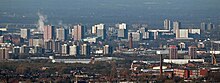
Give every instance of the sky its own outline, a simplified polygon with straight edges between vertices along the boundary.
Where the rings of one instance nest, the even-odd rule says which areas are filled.
[[[129,24],[138,23],[145,23],[152,27],[162,27],[164,19],[169,19],[172,21],[178,21],[182,22],[182,25],[186,27],[191,26],[200,26],[200,22],[211,22],[215,24],[220,23],[220,4],[219,6],[220,0],[0,0],[0,23],[16,23],[33,24],[37,23],[38,19],[39,19],[38,14],[39,12],[47,18],[46,21],[49,24],[75,24],[79,23],[88,24],[96,24],[98,23],[113,24],[121,22],[125,22]]]

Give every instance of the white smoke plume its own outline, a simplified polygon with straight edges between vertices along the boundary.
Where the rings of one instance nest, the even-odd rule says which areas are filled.
[[[46,22],[47,18],[44,14],[43,16],[39,11],[38,14],[39,18],[38,23],[38,30],[39,32],[43,32],[44,30],[44,22]]]

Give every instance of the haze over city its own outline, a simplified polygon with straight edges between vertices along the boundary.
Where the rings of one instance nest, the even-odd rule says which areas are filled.
[[[97,83],[174,83],[216,83],[220,82],[220,11],[219,0],[0,0],[0,83]]]
[[[219,0],[1,0],[0,3],[1,7],[0,8],[0,19],[1,17],[0,23],[25,23],[33,24],[37,23],[38,17],[38,12],[40,12],[47,17],[47,23],[56,25],[60,23],[69,24],[82,23],[86,25],[88,24],[92,25],[92,24],[101,22],[108,24],[114,24],[120,22],[125,22],[129,24],[136,23],[146,23],[150,26],[160,28],[163,26],[162,23],[164,19],[168,18],[172,20],[178,20],[182,22],[182,25],[186,27],[191,26],[200,26],[200,22],[207,22],[220,23],[220,19],[219,15],[220,13]]]

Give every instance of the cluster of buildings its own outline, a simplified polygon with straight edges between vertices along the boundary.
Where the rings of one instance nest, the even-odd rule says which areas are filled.
[[[120,23],[113,26],[106,27],[106,25],[102,23],[91,26],[91,28],[86,27],[81,24],[74,25],[70,26],[61,26],[45,25],[42,30],[33,29],[26,27],[21,27],[20,32],[12,32],[6,28],[6,31],[1,31],[0,41],[1,45],[1,54],[3,54],[1,59],[8,59],[11,57],[15,58],[20,54],[26,55],[30,54],[40,56],[65,56],[84,57],[88,58],[92,56],[107,55],[111,55],[115,52],[123,52],[120,50],[124,50],[136,52],[132,49],[137,49],[141,48],[145,50],[150,49],[162,49],[160,48],[170,49],[170,59],[176,59],[177,57],[177,47],[172,44],[168,44],[164,47],[163,45],[159,47],[155,47],[150,45],[160,45],[157,43],[149,43],[150,40],[157,41],[161,41],[172,43],[173,40],[185,40],[194,41],[194,39],[199,40],[201,39],[201,33],[205,31],[210,29],[214,29],[214,24],[210,23],[209,24],[201,23],[201,28],[182,28],[181,22],[176,21],[172,23],[167,18],[164,22],[164,29],[150,29],[145,26],[138,26],[138,28],[134,28],[129,26],[125,23]],[[189,45],[189,54],[190,54],[188,58],[192,59],[196,58],[195,53],[196,47],[186,42],[182,42],[178,44],[178,49],[187,48]],[[205,46],[204,41],[195,42],[202,48],[206,47]]]

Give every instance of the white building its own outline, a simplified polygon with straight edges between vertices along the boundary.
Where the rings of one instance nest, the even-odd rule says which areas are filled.
[[[188,38],[188,33],[189,33],[188,29],[179,29],[179,38]],[[176,34],[177,34],[177,33],[176,32]]]
[[[68,55],[69,53],[69,48],[67,44],[63,44],[62,46],[61,44],[61,51],[62,55]]]
[[[170,25],[170,20],[166,19],[164,21],[164,29],[167,30],[171,30],[171,25],[170,27],[171,23]]]
[[[204,59],[164,59],[163,62],[168,63],[181,64],[186,64],[190,62],[200,62],[204,63]]]
[[[103,53],[104,55],[111,54],[112,54],[113,51],[111,46],[107,45],[106,44],[103,48],[104,52]]]
[[[102,37],[100,38],[105,39],[106,35],[105,25],[101,23],[102,24],[98,24],[96,25],[97,29],[96,32],[97,30],[97,37]]]
[[[189,33],[194,34],[201,34],[201,30],[199,29],[189,29]]]
[[[28,29],[21,29],[20,34],[21,38],[28,39],[29,39],[30,35],[30,30]]]
[[[128,35],[127,32],[128,34],[127,25],[124,23],[122,23],[117,26],[119,26],[118,33],[118,38],[127,39]]]
[[[73,45],[71,46],[70,47],[70,51],[69,55],[71,56],[75,56],[79,55],[79,47],[77,45]]]

